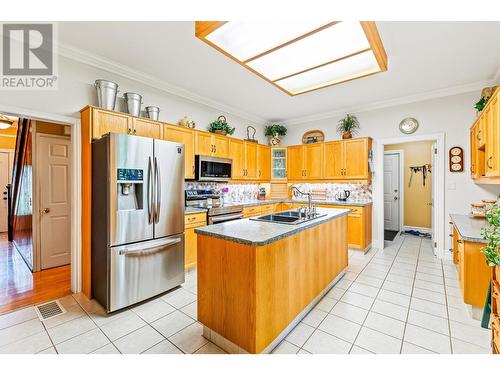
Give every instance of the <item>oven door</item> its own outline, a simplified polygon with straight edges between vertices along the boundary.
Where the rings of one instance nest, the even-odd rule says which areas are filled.
[[[228,181],[231,177],[232,163],[231,159],[216,158],[197,155],[196,157],[195,170],[195,176],[196,180],[201,181]]]
[[[211,216],[208,217],[208,224],[210,225],[229,221],[236,220],[243,218],[243,212],[238,212],[240,213],[234,213],[221,215]]]

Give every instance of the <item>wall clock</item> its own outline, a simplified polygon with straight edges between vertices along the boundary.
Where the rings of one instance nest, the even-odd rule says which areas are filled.
[[[463,150],[460,146],[455,146],[449,149],[449,168],[450,172],[463,172]]]
[[[411,134],[415,132],[418,128],[419,124],[417,120],[414,118],[409,117],[404,119],[400,122],[399,127],[400,131],[405,134]]]

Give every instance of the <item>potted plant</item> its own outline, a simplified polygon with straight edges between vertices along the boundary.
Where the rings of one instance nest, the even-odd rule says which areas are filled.
[[[231,135],[235,132],[235,128],[229,126],[225,117],[226,116],[219,116],[216,120],[211,123],[210,123],[208,131],[214,133],[218,134],[227,135],[227,134]]]
[[[271,146],[278,146],[281,141],[280,136],[285,136],[287,132],[287,128],[283,125],[277,124],[273,124],[265,127],[265,136],[269,137],[269,142]]]
[[[348,139],[352,138],[352,136],[358,133],[360,126],[359,122],[356,116],[351,114],[347,114],[345,117],[338,121],[337,132],[342,135],[342,139]]]
[[[491,267],[495,267],[494,271],[498,279],[500,279],[500,206],[496,203],[486,214],[486,219],[490,225],[487,227],[482,229],[481,234],[484,239],[488,241],[487,245],[480,250],[486,258],[487,265]]]
[[[483,96],[475,103],[474,107],[477,111],[479,113],[483,110],[487,103],[490,97],[488,96]]]

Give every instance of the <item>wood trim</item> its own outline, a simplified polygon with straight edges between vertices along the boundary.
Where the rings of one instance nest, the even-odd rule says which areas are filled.
[[[340,22],[341,21],[333,21],[307,33],[288,41],[270,49],[250,58],[242,62],[245,65],[252,61],[264,56],[268,54],[283,48],[291,44],[301,40],[312,35],[330,27]]]
[[[375,57],[381,70],[382,71],[386,71],[388,66],[387,55],[382,42],[375,23],[374,21],[360,21],[361,25],[363,29],[368,40]]]
[[[372,50],[369,48],[367,48],[339,58],[326,62],[298,72],[281,77],[277,79],[273,80],[273,82],[277,82],[297,75],[325,66],[332,64],[357,55]]]
[[[92,107],[87,106],[81,112],[81,193],[81,242],[82,246],[81,251],[81,271],[82,293],[91,299],[91,228],[92,182],[92,157],[91,152],[92,128],[91,124],[92,120]]]
[[[204,38],[211,33],[226,23],[228,22],[226,21],[195,21],[195,36],[199,38]]]

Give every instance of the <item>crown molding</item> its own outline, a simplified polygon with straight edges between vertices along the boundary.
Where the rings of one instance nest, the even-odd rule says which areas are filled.
[[[130,67],[117,62],[89,52],[85,50],[79,49],[64,43],[58,43],[58,54],[72,60],[127,78],[148,86],[165,92],[171,95],[178,97],[236,116],[255,123],[266,123],[265,119],[245,112],[224,104],[199,95],[187,90],[171,84],[154,76],[139,71]]]
[[[349,113],[359,113],[401,105],[449,96],[451,96],[474,91],[478,91],[485,87],[493,85],[498,80],[495,79],[491,80],[481,81],[468,84],[450,87],[436,90],[428,91],[424,93],[376,102],[365,105],[345,107],[334,111],[326,112],[309,116],[294,118],[284,121],[288,125],[293,125],[329,119]]]

